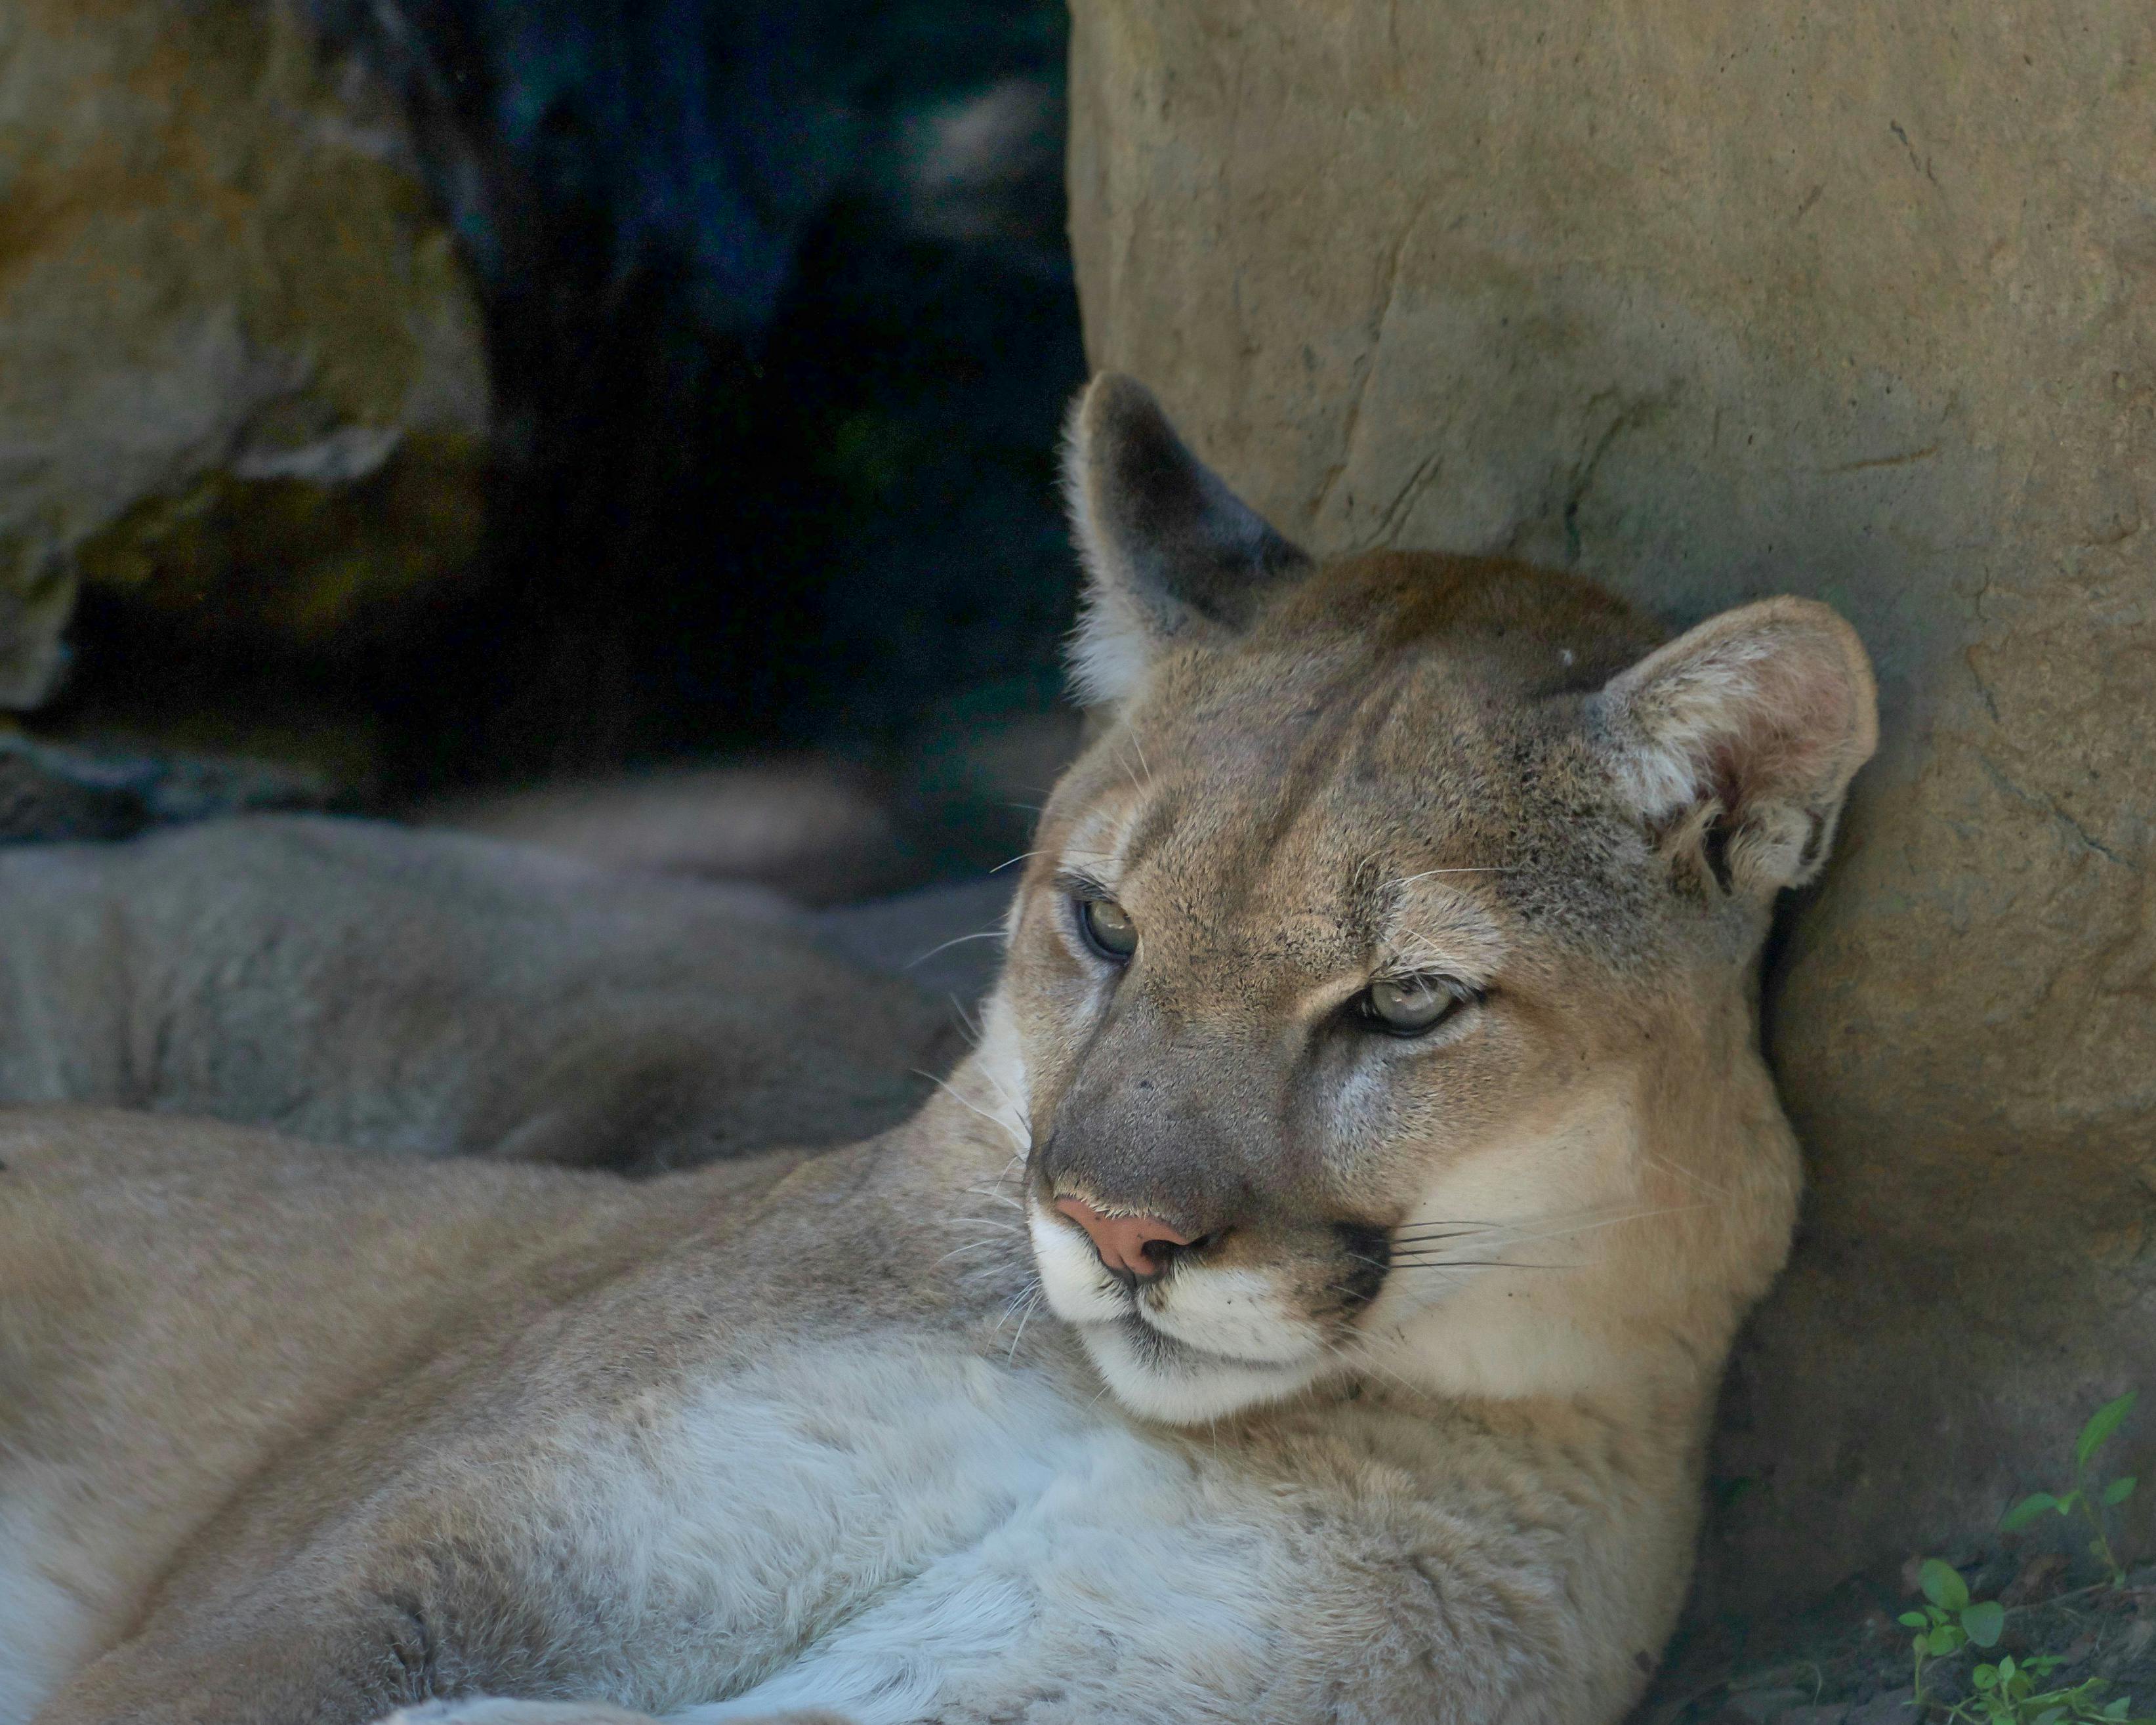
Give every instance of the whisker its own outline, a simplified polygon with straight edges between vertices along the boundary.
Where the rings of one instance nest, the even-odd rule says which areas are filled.
[[[1599,1217],[1593,1217],[1568,1224],[1532,1232],[1502,1234],[1495,1244],[1505,1247],[1553,1239],[1568,1238],[1596,1230],[1709,1208],[1707,1204],[1690,1204],[1634,1211]]]
[[[1565,1238],[1604,1228],[1707,1208],[1705,1204],[1690,1204],[1621,1212],[1601,1216],[1589,1211],[1583,1218],[1554,1226],[1520,1229],[1515,1224],[1483,1224],[1475,1225],[1490,1246],[1501,1250],[1548,1240]],[[1430,1246],[1442,1236],[1404,1233],[1394,1235],[1396,1244],[1411,1248]]]
[[[1007,1301],[1003,1316],[998,1323],[993,1332],[999,1335],[1004,1327],[1031,1297],[1035,1286],[1024,1286]]]
[[[1349,1332],[1328,1344],[1334,1353],[1359,1370],[1379,1373],[1389,1378],[1412,1394],[1426,1394],[1395,1370],[1375,1357],[1364,1337]]]
[[[1422,1219],[1402,1223],[1395,1232],[1441,1228],[1464,1229],[1484,1229],[1503,1224],[1486,1219]]]
[[[938,1266],[953,1259],[984,1251],[1009,1250],[1009,1242],[998,1240],[982,1240],[964,1245],[939,1256],[934,1262]]]
[[[1474,865],[1438,868],[1399,878],[1388,884],[1382,891],[1391,891],[1428,878],[1452,874],[1491,872],[1521,872],[1522,865]]]
[[[1016,1101],[991,1069],[984,1065],[979,1069],[982,1076],[995,1090],[1003,1104],[1019,1117],[1030,1133],[1030,1123],[1029,1111]]]
[[[997,1116],[980,1107],[942,1077],[921,1069],[914,1069],[916,1076],[927,1078],[975,1115],[1001,1130],[1017,1147],[1021,1155],[1030,1151],[1029,1139],[1023,1137],[1007,1122]]]
[[[909,970],[945,951],[961,944],[983,940],[1000,940],[1004,938],[1004,930],[999,927],[993,929],[960,936],[942,942],[906,963],[902,968]]]
[[[1373,1303],[1372,1296],[1364,1292],[1341,1284],[1327,1285],[1327,1291],[1338,1296],[1342,1304],[1340,1316],[1343,1320],[1350,1321]]]
[[[1011,1249],[1015,1243],[1012,1239],[978,1235],[955,1235],[952,1236],[963,1245],[1003,1249]]]
[[[963,1189],[970,1194],[983,1196],[995,1201],[1002,1202],[1023,1211],[1023,1206],[1016,1200],[988,1188],[973,1187]],[[1019,1225],[1003,1219],[984,1217],[967,1219],[977,1225],[995,1228],[1003,1231],[1015,1233],[1024,1231]]]
[[[1692,1171],[1685,1169],[1666,1158],[1650,1153],[1643,1153],[1643,1160],[1650,1167],[1659,1168],[1676,1178],[1722,1199],[1734,1198],[1733,1189],[1718,1184]]]
[[[1015,1356],[1029,1319],[1040,1303],[1040,1291],[1037,1285],[1029,1291],[1029,1298],[1007,1358],[1007,1363],[1014,1364]]]
[[[1403,1270],[1424,1269],[1448,1270],[1486,1267],[1490,1268],[1558,1269],[1578,1266],[1518,1262],[1507,1260],[1478,1260],[1438,1258],[1417,1261],[1404,1260],[1396,1260],[1391,1268]]]

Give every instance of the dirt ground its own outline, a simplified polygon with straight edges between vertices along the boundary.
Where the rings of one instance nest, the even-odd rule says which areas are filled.
[[[1911,1633],[1897,1618],[1922,1603],[1914,1562],[1905,1571],[1853,1580],[1812,1610],[1778,1620],[1707,1621],[1680,1634],[1630,1725],[1941,1725],[1952,1705],[1969,1697],[1971,1670],[2002,1656],[2060,1655],[2064,1661],[2042,1686],[2053,1689],[2103,1677],[2102,1702],[2130,1697],[2129,1716],[2140,1720],[2156,1714],[2156,1562],[2131,1565],[2123,1586],[2092,1579],[2057,1553],[1998,1552],[1959,1566],[1974,1599],[1996,1599],[2007,1609],[1999,1644],[1928,1663],[1924,1677],[1927,1705],[1921,1714],[1912,1704]]]

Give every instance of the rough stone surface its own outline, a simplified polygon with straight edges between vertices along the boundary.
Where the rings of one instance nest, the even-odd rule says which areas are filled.
[[[33,706],[51,691],[63,665],[60,635],[82,579],[112,587],[194,629],[310,644],[366,624],[388,602],[458,568],[476,539],[489,387],[478,311],[449,234],[430,214],[397,112],[354,65],[327,59],[280,0],[13,0],[0,10],[0,706]]]
[[[1777,590],[1825,598],[1857,624],[1881,667],[1887,745],[1864,776],[1829,880],[1796,917],[1768,986],[1770,1049],[1813,1161],[1813,1192],[1796,1263],[1739,1357],[1716,1461],[1731,1491],[1707,1553],[1711,1597],[1743,1606],[1804,1594],[1862,1564],[1983,1533],[2017,1486],[2054,1482],[2081,1417],[2156,1363],[2156,902],[2150,895],[2156,605],[2156,12],[2125,4],[1754,7],[1467,3],[1312,6],[1289,0],[1078,0],[1073,55],[1073,225],[1091,358],[1151,381],[1201,450],[1287,531],[1327,551],[1373,544],[1502,550],[1597,575],[1680,622]]]

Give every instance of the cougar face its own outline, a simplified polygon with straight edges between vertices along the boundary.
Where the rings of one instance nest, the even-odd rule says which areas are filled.
[[[1735,1280],[1755,1290],[1778,1269],[1796,1187],[1791,1156],[1733,1158],[1717,1113],[1774,1108],[1752,1045],[1751,974],[1774,892],[1818,867],[1848,778],[1871,748],[1871,684],[1852,635],[1825,608],[1786,599],[1727,614],[1658,652],[1651,624],[1583,581],[1511,565],[1389,554],[1318,567],[1271,531],[1187,453],[1142,391],[1112,377],[1096,383],[1073,422],[1070,490],[1094,586],[1078,673],[1109,723],[1051,798],[1019,899],[987,1052],[1024,1101],[1027,1222],[1047,1304],[1078,1330],[1110,1386],[1136,1412],[1178,1421],[1213,1419],[1342,1372],[1377,1371],[1439,1390],[1558,1394],[1594,1380],[1619,1327],[1726,1326],[1731,1263],[1762,1260]]]

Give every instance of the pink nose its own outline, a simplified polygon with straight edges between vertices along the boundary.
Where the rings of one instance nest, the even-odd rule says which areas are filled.
[[[1109,1269],[1147,1280],[1162,1273],[1166,1265],[1153,1260],[1158,1248],[1191,1245],[1192,1239],[1157,1218],[1147,1216],[1108,1216],[1076,1197],[1064,1197],[1056,1200],[1055,1209],[1078,1223],[1091,1239],[1103,1264]]]

